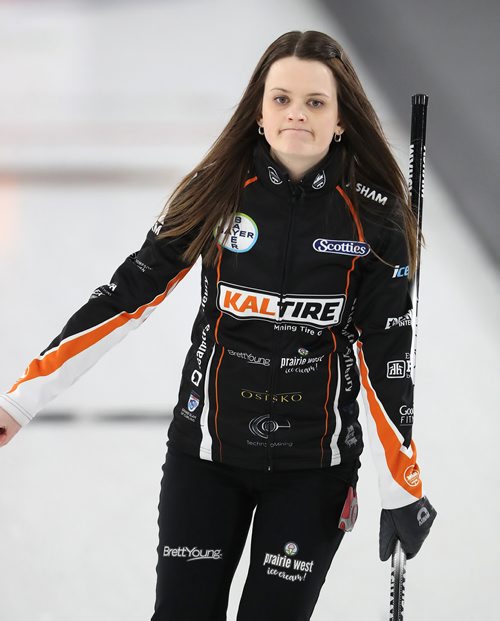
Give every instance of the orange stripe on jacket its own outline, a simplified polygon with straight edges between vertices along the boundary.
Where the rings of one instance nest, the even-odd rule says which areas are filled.
[[[341,187],[337,185],[336,188],[341,195],[344,199],[348,207],[356,225],[357,230],[359,239],[360,242],[365,242],[363,229],[360,221],[357,215],[353,205],[349,197],[346,193]]]
[[[343,198],[347,205],[354,221],[357,229],[358,237],[359,241],[365,242],[364,234],[362,226],[360,221],[357,215],[353,205],[349,197],[341,187],[337,185],[336,188]],[[351,266],[347,274],[346,283],[345,294],[347,299],[350,283],[350,278],[351,274],[355,267],[356,262],[359,258],[359,255],[353,258]]]
[[[330,352],[328,360],[328,378],[326,396],[324,407],[325,415],[325,430],[320,442],[321,452],[321,460],[320,464],[322,467],[323,461],[323,441],[328,431],[328,424],[329,418],[327,405],[329,400],[331,379],[331,361],[332,353],[336,352],[337,344],[335,335],[331,329],[329,328],[332,338],[334,346],[332,352]],[[340,381],[339,377],[336,381]]]
[[[368,368],[363,353],[362,344],[358,342],[360,369],[363,385],[366,391],[371,414],[375,422],[378,436],[383,447],[387,464],[393,478],[399,485],[417,499],[422,498],[422,485],[419,474],[419,469],[416,460],[417,456],[415,444],[411,440],[412,459],[400,451],[402,445],[390,425],[380,405],[370,381]]]
[[[223,462],[222,443],[219,435],[218,428],[219,402],[218,379],[219,370],[224,354],[224,348],[223,346],[220,358],[217,368],[216,372],[215,387],[216,403],[215,422],[215,429],[216,433],[219,443],[219,453],[220,461]]]
[[[80,336],[60,344],[57,348],[45,355],[41,360],[35,359],[31,362],[24,376],[10,389],[8,394],[13,392],[23,383],[42,376],[48,376],[61,367],[65,362],[89,348],[120,327],[126,324],[129,320],[140,318],[146,309],[158,305],[163,301],[170,291],[189,271],[190,266],[179,272],[174,278],[170,280],[164,292],[156,297],[151,303],[141,306],[133,313],[122,312],[111,320]]]
[[[256,176],[255,176],[252,178],[247,179],[244,183],[244,188],[253,183],[256,181],[257,181],[258,177]]]

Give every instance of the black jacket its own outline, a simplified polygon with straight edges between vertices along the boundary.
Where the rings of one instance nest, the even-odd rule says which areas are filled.
[[[270,156],[266,140],[258,141],[237,213],[221,234],[217,266],[201,269],[201,304],[192,329],[191,344],[183,367],[179,395],[169,433],[169,444],[195,456],[246,468],[274,470],[323,467],[354,459],[364,448],[356,400],[362,384],[374,458],[378,468],[383,507],[393,508],[409,504],[423,495],[411,432],[413,419],[413,384],[411,376],[412,318],[408,278],[408,257],[403,234],[385,215],[396,208],[394,199],[385,191],[359,183],[356,189],[361,206],[359,219],[338,179],[338,153],[333,142],[329,154],[297,184],[289,180],[287,172]],[[180,257],[187,239],[157,240],[164,223],[156,222],[139,251],[130,255],[114,274],[110,284],[99,287],[44,352],[30,364],[24,377],[0,398],[0,405],[24,425],[49,401],[97,361],[98,357],[144,320],[191,268]]]

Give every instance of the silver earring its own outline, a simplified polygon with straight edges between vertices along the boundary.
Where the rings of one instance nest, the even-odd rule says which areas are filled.
[[[264,130],[263,126],[259,126],[258,129],[259,136],[260,135],[264,135]]]
[[[337,134],[335,131],[334,136],[334,141],[338,143],[341,142],[342,134]]]

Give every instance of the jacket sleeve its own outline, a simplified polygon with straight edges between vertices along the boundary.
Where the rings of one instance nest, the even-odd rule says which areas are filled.
[[[391,265],[386,264],[372,253],[365,265],[359,290],[354,320],[359,334],[357,348],[362,390],[368,421],[368,433],[373,456],[377,468],[382,507],[386,509],[398,508],[414,502],[423,496],[415,444],[412,439],[413,406],[412,351],[412,306],[408,273],[408,255],[404,236],[401,230],[384,228],[375,252]]]
[[[93,366],[102,355],[126,336],[128,332],[142,324],[188,272],[192,266],[180,259],[188,243],[188,236],[158,240],[158,236],[165,226],[158,220],[149,232],[140,250],[129,255],[114,273],[109,284],[98,287],[83,306],[70,318],[60,333],[40,355],[30,362],[23,376],[4,394],[0,394],[0,405],[21,425],[25,425],[47,404]]]

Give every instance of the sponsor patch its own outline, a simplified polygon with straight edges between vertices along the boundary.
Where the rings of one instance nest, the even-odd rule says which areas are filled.
[[[418,467],[416,464],[410,466],[405,470],[404,474],[404,478],[407,484],[412,487],[416,487],[420,482],[420,472]]]
[[[360,183],[356,183],[356,191],[362,195],[382,205],[385,205],[387,201],[387,196],[385,196],[373,189]]]
[[[403,404],[399,409],[400,421],[400,425],[404,426],[413,424],[414,412],[413,407],[409,407]]]
[[[407,378],[411,377],[411,362],[410,358],[408,354],[406,354],[406,359],[402,360],[395,360],[387,362],[387,368],[386,377],[389,379],[398,379]]]
[[[408,277],[409,275],[409,266],[407,265],[404,266],[396,265],[393,272],[392,278],[397,278]]]
[[[316,238],[313,243],[313,247],[317,252],[335,254],[350,256],[358,256],[362,257],[368,255],[371,249],[368,243],[358,241],[342,240],[334,240],[322,238]]]
[[[266,552],[264,555],[263,565],[266,569],[266,574],[285,580],[292,582],[301,582],[305,581],[307,577],[313,570],[314,560],[307,561],[297,558],[299,547],[295,542],[289,541],[283,547],[284,554],[279,553],[275,554]]]
[[[312,184],[312,188],[316,190],[320,189],[324,187],[326,183],[326,175],[324,170],[322,170],[322,171],[318,173],[314,180]]]
[[[245,399],[251,399],[281,403],[291,403],[300,402],[302,399],[302,392],[294,392],[278,393],[272,394],[266,391],[264,392],[247,389],[241,389],[240,396]]]
[[[272,183],[276,185],[283,183],[283,181],[279,176],[275,169],[273,167],[269,166],[268,165],[268,169],[269,177]]]
[[[387,318],[385,329],[387,330],[394,327],[403,327],[412,325],[412,310],[409,310],[405,315],[398,317],[393,317]]]
[[[291,428],[291,423],[287,420],[279,422],[271,419],[269,413],[252,419],[249,423],[249,429],[252,434],[264,439],[268,438],[270,433],[274,433],[281,428]]]
[[[193,391],[190,395],[188,401],[188,411],[190,412],[194,412],[197,408],[199,404],[200,400],[198,395]]]
[[[238,212],[234,216],[231,222],[223,227],[222,233],[217,226],[214,234],[218,236],[218,243],[231,252],[240,253],[248,252],[255,244],[258,238],[258,227],[254,220],[242,212]],[[223,241],[227,232],[228,236],[224,244]]]
[[[220,560],[224,557],[221,549],[201,549],[197,547],[180,546],[176,547],[164,546],[163,551],[163,557],[180,558],[187,560],[185,561],[208,560]]]
[[[218,285],[217,308],[223,312],[237,319],[258,319],[270,321],[309,325],[315,327],[322,327],[340,324],[345,303],[345,295],[324,296],[290,295],[280,296],[273,292],[250,289],[244,289],[222,281]]]

